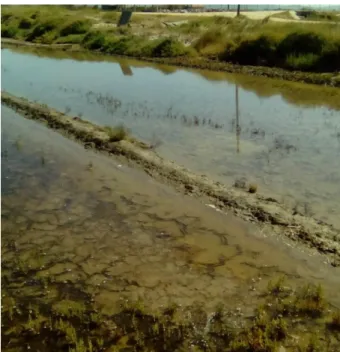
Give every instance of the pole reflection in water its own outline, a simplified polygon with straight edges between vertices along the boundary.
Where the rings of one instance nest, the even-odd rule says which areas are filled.
[[[121,69],[125,77],[126,76],[133,76],[133,73],[130,66],[124,63],[119,63]]]
[[[236,112],[236,147],[237,153],[240,153],[240,136],[241,128],[239,122],[239,106],[238,85],[235,85],[235,94]]]

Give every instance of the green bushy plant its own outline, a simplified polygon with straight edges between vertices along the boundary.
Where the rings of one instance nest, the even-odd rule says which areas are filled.
[[[67,24],[61,29],[60,34],[62,36],[66,36],[74,34],[83,34],[89,31],[91,27],[91,24],[89,20],[76,20],[72,22]]]

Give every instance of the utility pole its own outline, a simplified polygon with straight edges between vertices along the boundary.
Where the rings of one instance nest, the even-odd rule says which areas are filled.
[[[241,15],[240,14],[240,5],[237,5],[237,16]]]

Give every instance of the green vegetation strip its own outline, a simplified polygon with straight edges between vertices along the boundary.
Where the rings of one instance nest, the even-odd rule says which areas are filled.
[[[2,351],[51,351],[88,352],[149,351],[162,352],[185,351],[275,352],[288,351],[313,352],[336,352],[340,342],[340,311],[328,305],[325,299],[322,287],[309,284],[297,289],[291,288],[283,277],[270,281],[266,290],[260,294],[262,304],[244,318],[241,308],[229,309],[221,302],[209,316],[202,306],[195,304],[186,308],[175,304],[170,304],[156,311],[152,311],[146,307],[142,299],[135,301],[122,300],[116,314],[108,315],[95,308],[94,297],[86,293],[86,288],[75,285],[70,282],[60,283],[50,274],[41,275],[39,267],[33,267],[17,257],[13,260],[2,262],[1,282],[2,294]]]
[[[240,72],[312,83],[340,86],[339,72],[340,68],[340,23],[310,24],[288,23],[274,23],[268,18],[262,21],[250,20],[241,16],[237,18],[230,18],[214,16],[189,18],[178,25],[170,26],[165,21],[171,18],[163,16],[132,15],[131,27],[116,27],[119,12],[105,12],[90,8],[72,9],[61,6],[4,6],[2,12],[2,37],[35,43],[41,45],[70,44],[79,48],[114,55],[121,55],[160,61],[177,65],[235,72]],[[238,65],[253,67],[247,68],[239,67]]]
[[[72,117],[41,104],[31,102],[23,98],[16,97],[6,92],[2,92],[2,102],[29,118],[44,122],[49,127],[74,138],[82,143],[87,147],[93,148],[113,154],[123,156],[135,163],[151,176],[172,185],[177,189],[187,194],[206,197],[220,209],[226,209],[233,212],[245,220],[260,223],[265,231],[289,237],[291,239],[300,241],[329,256],[330,263],[335,266],[340,265],[340,233],[329,225],[303,215],[294,213],[272,198],[266,198],[258,194],[254,194],[257,190],[257,186],[253,185],[245,190],[232,187],[228,188],[221,184],[212,181],[203,176],[197,175],[173,162],[165,160],[155,152],[153,147],[131,137],[123,126],[115,127],[101,127],[77,117]]]

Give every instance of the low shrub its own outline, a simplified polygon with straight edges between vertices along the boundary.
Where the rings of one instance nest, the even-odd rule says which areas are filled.
[[[19,24],[19,28],[22,29],[29,29],[34,25],[34,21],[28,18],[24,18],[20,20]]]
[[[45,33],[41,36],[35,39],[34,42],[45,44],[52,44],[54,42],[58,35],[57,34],[55,31],[50,31]]]
[[[239,44],[232,47],[228,47],[226,51],[221,56],[222,59],[227,60],[243,65],[272,65],[277,61],[276,52],[276,42],[270,36],[261,35],[260,37],[252,39],[248,39],[240,42]]]
[[[105,52],[111,54],[124,55],[128,55],[128,52],[132,52],[134,48],[133,47],[134,38],[132,37],[125,37],[119,38],[115,37],[111,37],[109,38],[108,38],[105,44],[104,49]]]
[[[223,31],[219,28],[215,28],[207,31],[194,43],[194,48],[199,52],[211,45],[215,44],[224,40],[224,35]]]
[[[103,32],[97,31],[91,31],[86,34],[83,39],[82,42],[85,48],[92,50],[98,50],[103,48],[105,44],[106,40],[105,34]]]
[[[3,11],[1,15],[1,24],[6,24],[15,16],[10,12],[5,12]]]
[[[288,34],[279,44],[277,48],[278,55],[285,58],[290,55],[309,54],[309,53],[316,54],[320,54],[322,50],[325,40],[321,35],[315,33],[309,32],[293,32],[295,33]]]
[[[156,57],[174,57],[183,56],[189,53],[189,50],[180,42],[172,38],[167,38],[163,40],[153,49],[153,55]]]
[[[2,37],[11,38],[16,38],[17,35],[19,30],[18,29],[17,27],[13,26],[6,26],[2,25],[1,28],[1,35]]]
[[[88,20],[76,20],[72,22],[67,24],[61,29],[60,34],[62,36],[66,36],[74,34],[83,34],[89,31],[91,27],[91,22]]]
[[[54,19],[48,19],[43,22],[36,25],[28,35],[26,38],[26,40],[31,41],[43,36],[45,34],[52,31],[57,28],[58,24],[58,21]]]
[[[331,43],[327,43],[324,47],[322,52],[317,63],[317,69],[320,71],[327,72],[336,71],[340,71],[340,42],[333,42]]]
[[[315,54],[309,53],[307,54],[293,55],[289,55],[286,59],[285,63],[285,67],[289,69],[296,70],[305,71],[314,70],[317,63],[319,59],[319,56]]]

